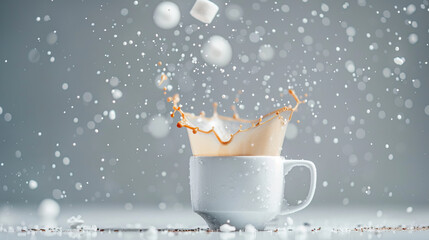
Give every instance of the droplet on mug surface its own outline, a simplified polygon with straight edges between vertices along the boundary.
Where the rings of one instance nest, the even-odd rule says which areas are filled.
[[[328,186],[328,182],[327,181],[323,181],[322,185],[323,187],[327,187]]]
[[[413,211],[413,207],[409,206],[411,207],[407,207],[406,212],[408,213],[412,213]]]
[[[154,12],[153,17],[155,24],[159,27],[163,29],[171,29],[177,26],[180,20],[181,15],[180,12],[179,8],[175,3],[167,1],[163,2],[161,2],[156,8]]]
[[[37,63],[40,59],[40,55],[39,51],[35,48],[34,48],[30,50],[28,54],[28,60],[32,63]]]

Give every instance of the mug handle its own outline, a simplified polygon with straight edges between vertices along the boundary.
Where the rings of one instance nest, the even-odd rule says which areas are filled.
[[[316,168],[313,162],[305,160],[283,160],[284,166],[284,173],[285,177],[291,169],[298,166],[303,166],[309,169],[310,173],[310,185],[308,194],[305,200],[301,203],[297,205],[293,206],[287,205],[288,206],[283,205],[280,215],[285,215],[293,213],[301,210],[308,206],[312,200],[314,196],[315,190],[316,189],[317,173]]]

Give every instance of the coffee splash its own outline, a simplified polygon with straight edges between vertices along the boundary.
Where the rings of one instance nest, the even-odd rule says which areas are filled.
[[[291,120],[293,113],[297,110],[299,105],[306,101],[301,101],[296,95],[293,90],[289,90],[289,94],[292,95],[296,102],[296,106],[286,106],[269,113],[255,120],[249,120],[240,118],[234,108],[234,115],[230,117],[219,115],[217,111],[217,103],[213,103],[214,112],[212,117],[206,117],[203,111],[200,115],[184,112],[179,105],[180,98],[178,94],[168,98],[167,101],[173,103],[173,111],[170,117],[174,117],[176,112],[180,112],[181,120],[177,123],[177,127],[187,129],[192,151],[194,156],[258,156],[262,155],[269,156],[280,156],[288,122]]]

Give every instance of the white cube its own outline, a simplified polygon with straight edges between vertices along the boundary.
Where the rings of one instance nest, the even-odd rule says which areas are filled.
[[[208,24],[212,22],[217,13],[219,9],[219,7],[214,3],[208,0],[196,0],[196,1],[190,12],[191,16],[204,23]]]

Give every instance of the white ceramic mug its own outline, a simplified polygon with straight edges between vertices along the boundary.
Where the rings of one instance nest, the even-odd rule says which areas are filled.
[[[316,184],[316,170],[315,166],[312,162],[304,160],[287,160],[283,157],[277,156],[239,156],[217,157],[197,157],[195,156],[190,158],[190,181],[191,199],[193,210],[205,219],[210,229],[219,229],[220,226],[227,223],[239,229],[244,228],[246,224],[251,224],[259,230],[263,230],[266,223],[279,215],[289,214],[303,209],[308,206],[314,195]],[[284,203],[284,177],[292,168],[297,166],[302,166],[307,167],[310,171],[311,177],[308,197],[300,204],[295,206],[291,206]]]

